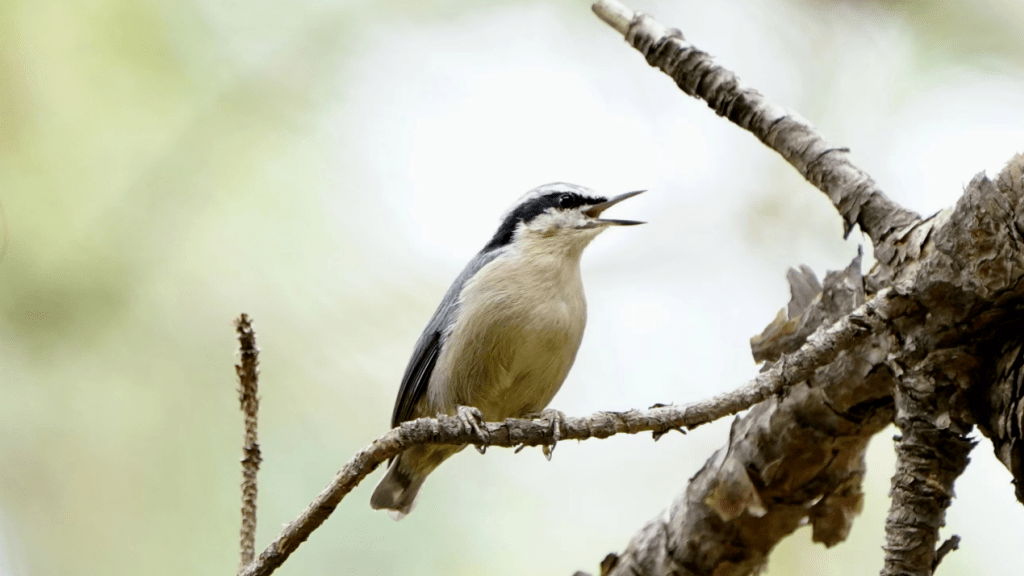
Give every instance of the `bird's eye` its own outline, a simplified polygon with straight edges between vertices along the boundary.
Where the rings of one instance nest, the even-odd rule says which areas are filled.
[[[573,200],[572,196],[568,194],[565,194],[559,197],[559,206],[562,208],[570,208],[573,204]]]

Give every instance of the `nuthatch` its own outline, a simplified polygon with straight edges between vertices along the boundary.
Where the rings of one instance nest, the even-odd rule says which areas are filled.
[[[583,187],[565,183],[551,183],[528,192],[506,212],[498,231],[455,280],[418,340],[404,374],[392,416],[392,427],[416,418],[455,414],[476,431],[483,421],[498,421],[542,412],[555,395],[570,371],[582,339],[586,320],[586,305],[579,264],[584,247],[609,226],[642,224],[636,221],[601,219],[600,215],[608,208],[643,191],[631,192],[607,199]],[[388,509],[396,520],[410,513],[418,492],[429,473],[463,446],[413,446],[395,458],[370,499],[373,509]]]

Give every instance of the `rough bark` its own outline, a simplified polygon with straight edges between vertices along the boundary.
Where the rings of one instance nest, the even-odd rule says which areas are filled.
[[[715,112],[751,133],[767,146],[779,153],[811,183],[827,195],[844,220],[847,235],[856,223],[877,244],[892,232],[913,224],[919,217],[888,198],[866,172],[853,165],[847,157],[848,149],[831,144],[808,122],[795,113],[770,102],[754,89],[743,86],[735,74],[719,65],[706,53],[686,41],[679,30],[666,28],[647,15],[629,10],[617,2],[602,0],[593,5],[595,13],[624,36],[627,42],[643,54],[650,65],[658,68],[672,78],[684,93],[705,101]]]
[[[817,369],[809,379],[758,405],[733,423],[728,445],[716,452],[664,514],[651,521],[635,536],[608,574],[751,574],[763,567],[773,546],[807,521],[812,525],[812,539],[830,546],[843,541],[862,505],[863,453],[871,437],[890,423],[894,414],[892,399],[894,376],[885,361],[893,345],[881,326],[857,346],[838,355],[832,363]],[[804,287],[818,283],[808,271],[791,275],[790,318],[780,318],[755,340],[762,355],[779,359],[775,366],[785,362],[794,342],[779,336],[808,316],[826,323],[845,317],[864,296],[858,256],[847,270],[828,274],[823,289],[809,299]],[[917,312],[904,298],[893,297],[881,324],[888,327],[899,318]]]
[[[885,320],[886,328],[818,369],[806,385],[798,385],[756,407],[734,424],[729,445],[715,454],[666,513],[653,520],[636,535],[608,574],[752,574],[762,567],[772,547],[806,518],[815,528],[814,539],[829,546],[842,540],[858,510],[861,453],[869,438],[893,418],[894,381],[902,384],[902,409],[901,467],[894,479],[894,509],[888,530],[891,553],[911,557],[909,570],[896,557],[890,561],[892,574],[929,574],[935,567],[937,531],[952,492],[952,483],[965,465],[969,444],[963,437],[972,424],[988,417],[985,433],[995,435],[996,451],[1021,486],[1021,356],[1018,335],[1024,296],[1024,259],[1018,249],[1023,241],[1014,224],[1024,208],[1024,194],[1015,187],[1000,187],[981,174],[973,180],[955,208],[922,222],[893,252],[900,255],[896,270],[879,263],[864,285],[892,282],[886,293],[902,301]],[[801,326],[803,317],[831,317],[827,310],[833,297],[856,302],[846,286],[858,284],[850,269],[826,282],[820,295],[808,299],[806,273],[791,275],[794,297],[788,310],[800,312],[795,318],[782,315],[753,343],[759,357],[786,359],[785,353],[797,343],[786,338]],[[1024,161],[1017,156],[1000,177],[1020,169]],[[827,505],[832,524],[823,523],[816,508]],[[993,386],[983,386],[990,371],[996,374]],[[1003,351],[991,371],[993,349]],[[922,509],[922,496],[932,500]]]
[[[981,431],[992,440],[996,456],[1013,474],[1016,498],[1024,505],[1024,336],[1024,317],[1019,304],[1008,301],[1004,304],[1008,309],[1005,322],[990,341],[980,346],[983,353],[988,353],[986,365],[992,367],[988,374],[987,386],[979,386],[970,391],[971,412]],[[1000,174],[995,187],[1011,209],[1000,220],[1007,225],[1004,235],[1012,239],[1018,248],[1024,239],[1024,155],[1017,155]],[[990,249],[992,263],[997,265],[1002,257],[997,249]]]
[[[1004,348],[995,360],[995,373],[990,386],[981,393],[974,403],[980,429],[992,440],[996,456],[1013,475],[1016,499],[1024,505],[1024,375],[1024,342],[1019,337],[1005,342]]]
[[[948,387],[957,388],[957,377],[970,378],[970,374],[946,373],[950,363],[946,362],[927,375],[918,370],[900,377],[895,396],[897,411],[896,422],[902,433],[896,440],[897,464],[890,493],[891,504],[886,523],[885,561],[881,576],[930,576],[938,565],[939,557],[936,548],[939,529],[944,525],[945,511],[953,497],[953,483],[968,465],[968,455],[974,444],[965,436],[971,425],[949,419],[949,413],[933,400],[949,396],[953,390],[941,390]],[[973,362],[967,361],[968,369],[973,368]]]
[[[261,460],[261,456],[258,441],[258,412],[259,408],[258,387],[258,350],[251,320],[244,312],[235,322],[239,343],[240,364],[236,364],[236,371],[239,381],[239,399],[244,418],[243,456],[242,460],[243,478],[241,485],[242,498],[240,540],[240,561],[238,570],[240,571],[253,560],[255,553],[255,541],[257,518],[257,477]]]

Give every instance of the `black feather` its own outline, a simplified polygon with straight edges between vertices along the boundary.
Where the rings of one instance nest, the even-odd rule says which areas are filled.
[[[441,348],[441,332],[437,330],[432,330],[420,336],[425,340],[416,346],[422,353],[414,355],[407,367],[392,416],[392,427],[396,427],[403,422],[411,419],[418,401],[425,393]]]

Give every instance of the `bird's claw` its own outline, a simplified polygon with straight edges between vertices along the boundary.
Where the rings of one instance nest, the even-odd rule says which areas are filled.
[[[479,443],[473,445],[480,454],[485,454],[487,448],[490,442],[490,434],[487,429],[483,416],[480,410],[471,406],[458,406],[456,416],[460,421],[463,427],[477,436]]]
[[[558,442],[562,436],[562,432],[566,425],[566,416],[563,412],[553,409],[546,409],[538,414],[532,414],[527,417],[536,420],[549,421],[551,443],[542,445],[542,451],[548,461],[550,461],[554,450]]]

